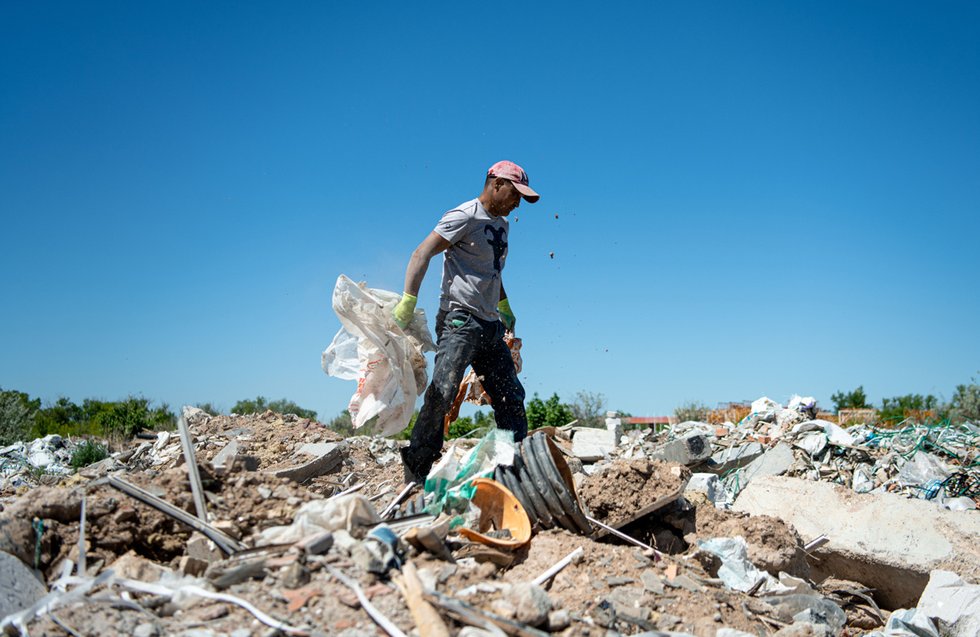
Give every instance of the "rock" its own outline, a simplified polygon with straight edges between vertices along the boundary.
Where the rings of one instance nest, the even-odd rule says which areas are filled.
[[[661,579],[653,570],[647,569],[642,572],[641,579],[645,590],[658,595],[662,595],[664,592],[664,585]]]
[[[310,580],[310,573],[303,564],[298,561],[287,567],[281,577],[282,584],[287,588],[296,589],[306,585]]]
[[[0,618],[27,609],[47,593],[45,585],[35,577],[32,571],[19,558],[4,552],[0,552]]]
[[[776,632],[772,637],[830,637],[831,633],[826,625],[807,622],[796,622],[788,626],[783,628]]]
[[[133,637],[156,637],[159,635],[159,631],[156,625],[152,623],[141,623],[133,631]]]
[[[166,573],[172,573],[170,569],[137,555],[134,551],[130,551],[119,557],[108,566],[115,572],[117,577],[142,581],[151,583],[157,581]]]
[[[198,532],[194,532],[188,541],[186,551],[186,555],[207,563],[216,562],[222,560],[224,556],[221,551],[214,542]]]
[[[495,599],[490,606],[491,611],[507,619],[515,619],[517,610],[516,607],[509,599]]]
[[[615,587],[622,586],[633,583],[637,580],[631,577],[619,576],[610,576],[606,578],[606,583],[610,588]]]
[[[181,557],[178,563],[178,570],[183,574],[197,577],[203,575],[207,568],[208,562],[186,555]]]
[[[571,623],[571,618],[567,610],[562,609],[549,612],[547,627],[550,632],[556,632],[561,631],[569,627]]]
[[[260,485],[256,488],[258,493],[262,499],[269,499],[272,495],[272,490],[264,485]]]
[[[552,607],[552,603],[546,592],[541,587],[528,583],[519,583],[510,587],[506,593],[506,599],[515,606],[515,620],[533,626],[541,625],[548,619],[548,614]]]
[[[954,570],[966,579],[976,579],[980,574],[980,547],[975,540],[980,534],[980,516],[945,510],[928,501],[912,499],[889,493],[858,494],[843,486],[785,477],[766,476],[756,478],[740,495],[733,506],[734,510],[777,517],[794,526],[804,539],[827,535],[830,541],[813,552],[818,559],[812,566],[813,579],[819,581],[829,574],[864,584],[877,590],[876,597],[886,608],[910,608],[915,606],[928,581],[930,572],[937,569]]]

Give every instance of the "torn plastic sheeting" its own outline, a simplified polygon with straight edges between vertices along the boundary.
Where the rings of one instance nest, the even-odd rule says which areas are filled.
[[[862,463],[855,466],[851,486],[854,491],[858,493],[867,493],[873,491],[875,484],[873,474],[873,467],[867,463]]]
[[[340,274],[333,292],[333,308],[343,326],[322,355],[322,367],[328,375],[347,380],[357,380],[358,385],[348,407],[354,428],[382,435],[391,435],[402,431],[408,424],[414,409],[416,397],[424,390],[427,383],[426,363],[423,353],[435,350],[423,310],[417,310],[410,324],[403,331],[395,324],[390,312],[402,295],[384,290],[367,288],[365,284],[356,284],[346,276]]]
[[[740,536],[729,538],[713,538],[706,540],[698,541],[699,548],[719,557],[723,565],[719,568],[718,576],[728,588],[744,592],[751,590],[757,586],[760,580],[764,581],[763,587],[776,580],[770,574],[758,569],[747,557],[747,545],[745,539]]]
[[[768,597],[764,600],[773,607],[779,620],[786,622],[802,622],[816,624],[822,624],[828,627],[832,635],[839,635],[846,623],[847,617],[843,610],[836,604],[828,599],[818,595],[806,594],[791,594],[786,596]]]
[[[883,629],[867,633],[863,637],[941,637],[932,620],[923,612],[918,609],[900,609],[893,612],[889,617]]]
[[[296,513],[292,524],[284,526],[276,526],[263,530],[260,535],[259,546],[297,542],[309,536],[328,531],[347,530],[353,537],[363,537],[371,527],[382,521],[369,499],[355,493],[337,498],[310,501],[302,505]]]
[[[920,451],[905,463],[900,470],[897,477],[899,484],[906,486],[913,486],[923,489],[923,495],[928,499],[935,496],[938,491],[938,485],[953,473],[944,462],[931,453]]]
[[[426,512],[436,515],[447,510],[463,511],[469,508],[469,501],[476,492],[470,481],[479,477],[492,478],[495,468],[499,465],[508,466],[514,463],[515,447],[512,431],[492,428],[460,461],[457,457],[456,442],[443,457],[432,469],[426,479],[424,487],[426,493],[433,493],[434,497],[430,505],[426,507]]]
[[[717,574],[727,588],[744,592],[757,588],[762,593],[773,595],[814,594],[814,589],[804,580],[780,571],[778,579],[767,572],[757,568],[747,557],[747,544],[740,535],[733,538],[714,538],[698,542],[699,548],[717,556],[723,562]]]
[[[806,451],[811,457],[819,455],[827,446],[828,442],[827,436],[822,432],[808,432],[798,437],[793,444],[793,445]]]

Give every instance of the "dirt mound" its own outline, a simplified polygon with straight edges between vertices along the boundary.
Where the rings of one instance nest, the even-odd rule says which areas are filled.
[[[577,490],[579,497],[591,511],[593,517],[611,526],[617,526],[635,517],[638,512],[680,492],[690,476],[690,471],[682,465],[644,459],[625,460],[619,459],[612,462],[601,470],[585,478]]]
[[[694,536],[698,539],[706,539],[714,537],[743,537],[748,545],[748,558],[758,567],[775,575],[782,571],[798,577],[809,577],[809,568],[802,548],[803,542],[795,529],[780,519],[769,516],[755,516],[719,509],[709,505],[697,506]],[[694,538],[687,536],[688,542],[693,543]]]

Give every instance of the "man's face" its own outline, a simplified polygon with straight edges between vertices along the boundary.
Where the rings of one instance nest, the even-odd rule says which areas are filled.
[[[494,185],[491,201],[491,208],[490,212],[498,216],[508,216],[510,212],[519,207],[522,198],[521,195],[514,186],[512,182],[506,179],[498,179]]]

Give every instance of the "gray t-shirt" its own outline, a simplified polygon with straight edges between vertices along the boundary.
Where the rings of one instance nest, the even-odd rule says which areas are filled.
[[[445,213],[433,230],[451,244],[444,254],[440,309],[448,311],[458,309],[465,310],[484,320],[493,321],[499,319],[496,306],[500,298],[501,278],[507,255],[507,237],[509,225],[505,216],[491,216],[477,199],[472,199]]]

